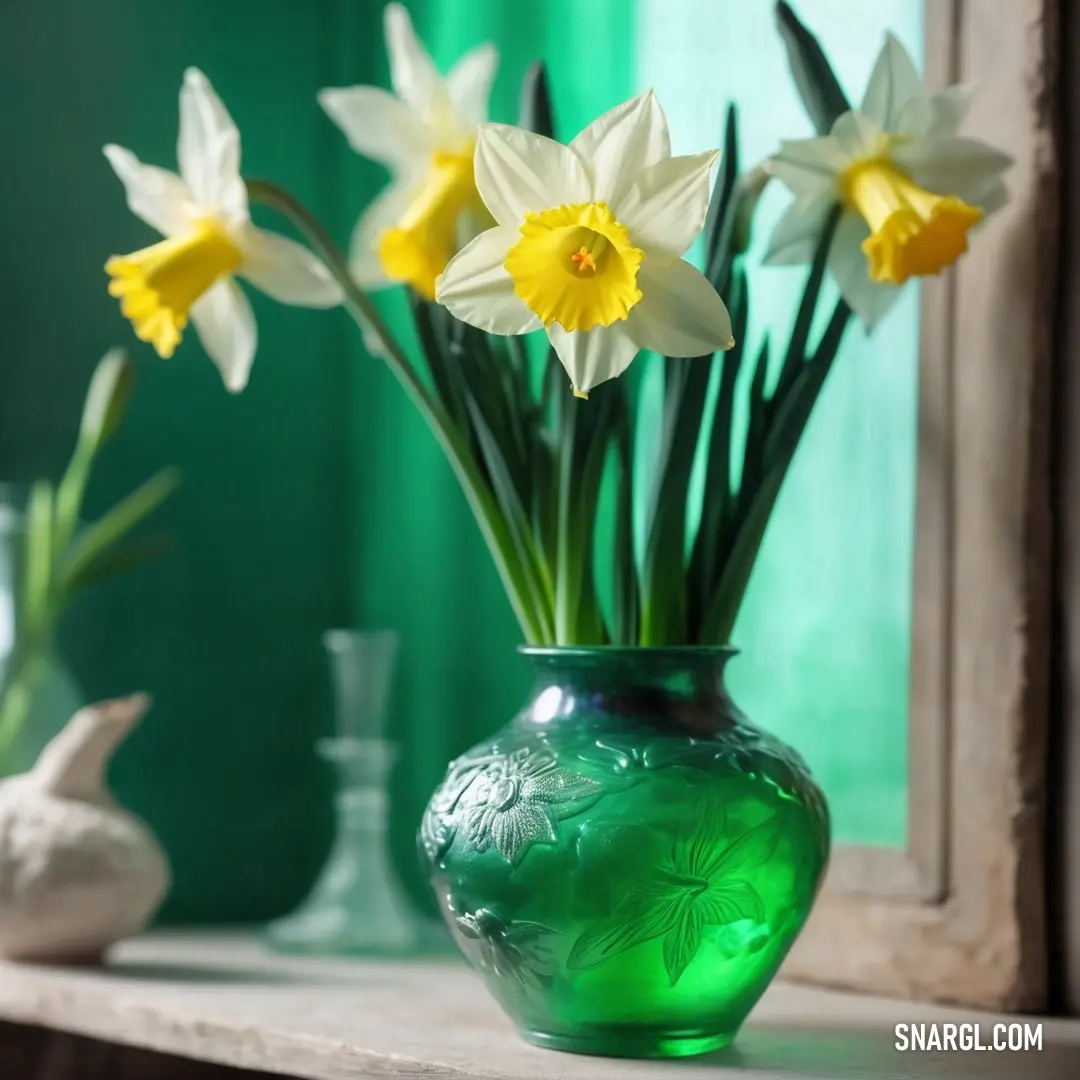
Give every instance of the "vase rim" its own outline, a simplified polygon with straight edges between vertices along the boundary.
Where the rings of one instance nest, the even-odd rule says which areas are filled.
[[[529,657],[570,659],[574,658],[605,657],[641,658],[678,660],[683,659],[732,658],[740,652],[735,646],[691,645],[638,646],[618,645],[583,645],[559,646],[522,644],[517,647],[518,654]]]

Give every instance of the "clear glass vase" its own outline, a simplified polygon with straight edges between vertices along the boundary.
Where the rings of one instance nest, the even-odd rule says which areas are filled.
[[[435,920],[426,919],[414,908],[391,864],[388,846],[389,778],[399,748],[385,736],[385,718],[399,642],[393,631],[365,632],[337,629],[323,635],[335,689],[336,736],[318,741],[316,751],[337,767],[339,778],[335,840],[328,860],[308,897],[295,912],[270,924],[265,934],[271,946],[281,951],[322,954],[399,956],[423,952],[445,938]]]
[[[25,772],[33,765],[42,749],[84,703],[82,692],[50,644],[29,655],[20,636],[20,615],[23,604],[26,490],[16,485],[0,484],[0,778]],[[15,682],[15,692],[25,696],[26,708],[13,708],[9,694]]]

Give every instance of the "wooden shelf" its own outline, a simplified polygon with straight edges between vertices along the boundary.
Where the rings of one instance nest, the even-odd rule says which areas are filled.
[[[200,934],[154,934],[118,947],[107,969],[65,969],[0,963],[0,1021],[50,1029],[198,1061],[311,1080],[356,1080],[367,1077],[508,1080],[658,1080],[797,1080],[821,1077],[830,1080],[977,1080],[1074,1080],[1080,1076],[1080,1020],[1042,1020],[1042,1052],[897,1052],[893,1027],[902,1022],[979,1023],[986,1042],[998,1017],[780,984],[770,989],[732,1050],[702,1058],[673,1062],[616,1061],[543,1051],[523,1044],[474,974],[458,961],[382,963],[293,959],[269,954],[251,936]]]

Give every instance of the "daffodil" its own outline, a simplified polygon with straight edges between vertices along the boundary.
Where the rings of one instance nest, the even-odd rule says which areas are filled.
[[[493,45],[483,44],[463,55],[444,80],[415,33],[407,10],[397,2],[385,7],[384,24],[394,94],[373,85],[321,90],[317,99],[357,152],[387,166],[393,179],[361,217],[351,238],[350,255],[353,273],[367,290],[405,282],[429,299],[433,299],[435,279],[455,252],[488,224],[473,181],[473,154],[476,125],[486,119],[489,95],[499,58]]]
[[[927,95],[909,54],[893,35],[887,34],[859,109],[840,115],[828,136],[784,142],[767,167],[790,188],[796,199],[776,226],[766,260],[775,264],[810,262],[825,225],[838,203],[842,209],[829,254],[829,265],[847,302],[869,330],[896,298],[899,287],[912,277],[932,275],[953,264],[968,248],[967,233],[1007,199],[1001,175],[1012,163],[1009,157],[984,142],[956,134],[973,94],[969,86],[955,86]]]
[[[132,152],[115,145],[105,146],[104,154],[123,183],[131,211],[167,238],[133,254],[111,257],[106,264],[110,294],[120,299],[123,314],[132,321],[137,338],[151,343],[161,357],[171,357],[190,318],[205,349],[219,369],[229,390],[239,391],[246,385],[258,339],[252,307],[234,277],[239,274],[279,302],[312,307],[327,307],[341,303],[341,291],[323,264],[301,244],[251,225],[246,188],[240,174],[240,134],[223,104],[202,72],[188,68],[180,94],[179,174],[141,163]]]
[[[437,284],[437,299],[458,318],[493,334],[514,335],[544,328],[571,380],[575,394],[584,398],[592,387],[625,371],[641,348],[679,357],[706,355],[733,345],[729,312],[705,276],[681,258],[703,227],[710,197],[710,174],[718,153],[672,157],[666,117],[650,91],[616,107],[589,125],[568,145],[507,125],[487,124],[479,128],[475,160],[476,182],[484,203],[497,223],[452,259]]]

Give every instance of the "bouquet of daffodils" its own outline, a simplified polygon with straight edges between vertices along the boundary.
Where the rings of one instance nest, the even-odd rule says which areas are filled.
[[[818,136],[782,143],[766,161],[740,171],[735,111],[729,108],[723,150],[672,157],[665,114],[651,91],[611,109],[566,143],[558,141],[542,64],[527,75],[518,126],[485,122],[498,55],[489,44],[465,54],[444,78],[416,37],[404,7],[390,3],[384,14],[393,93],[370,85],[324,90],[318,100],[355,150],[386,165],[393,179],[357,223],[348,257],[297,200],[276,185],[241,178],[239,131],[203,74],[189,69],[180,96],[179,176],[142,163],[120,147],[105,148],[134,212],[167,237],[148,249],[107,261],[110,289],[141,338],[169,357],[190,320],[231,391],[244,388],[256,349],[256,326],[237,275],[283,302],[318,307],[344,305],[363,331],[369,350],[390,366],[444,449],[474,512],[527,641],[534,644],[726,645],[764,533],[790,462],[853,314],[870,330],[910,278],[940,273],[967,251],[968,233],[1005,200],[1006,154],[957,133],[972,91],[963,85],[927,94],[904,46],[888,34],[859,107],[849,103],[816,39],[782,1],[776,14],[797,87]],[[772,234],[767,262],[809,267],[785,348],[773,364],[768,340],[752,351],[745,339],[750,301],[744,263],[760,193],[772,181],[787,185],[794,199]],[[641,351],[665,356],[661,448],[644,484],[636,474]],[[410,357],[384,323],[368,295],[391,284],[409,289],[423,357]],[[253,227],[248,202],[265,203],[292,220],[309,247]],[[690,531],[691,473],[698,458],[706,463],[699,525]],[[841,292],[815,341],[812,332],[827,273]],[[739,436],[732,421],[737,389],[748,385],[749,424]],[[702,270],[682,257],[704,231]],[[640,497],[646,526],[640,551],[632,541]]]

